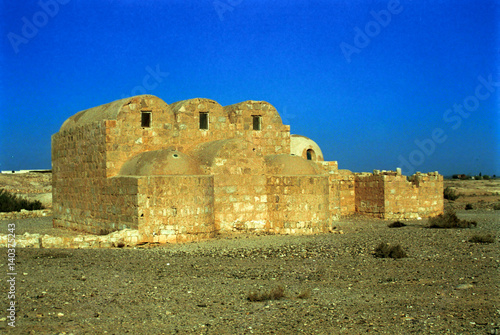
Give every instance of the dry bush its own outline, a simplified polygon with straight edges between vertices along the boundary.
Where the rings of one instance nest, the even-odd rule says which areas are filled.
[[[277,287],[272,289],[268,292],[250,292],[247,297],[248,300],[254,302],[264,301],[271,300],[279,300],[285,297],[284,290],[283,286],[279,286]]]
[[[406,224],[400,221],[396,221],[388,225],[389,228],[396,228],[408,226]]]
[[[477,226],[477,222],[473,221],[462,220],[458,218],[454,212],[447,212],[434,217],[429,219],[429,228],[469,228]]]
[[[21,198],[14,194],[10,193],[4,189],[0,189],[0,212],[18,212],[23,209],[28,210],[38,210],[44,208],[41,202],[37,200],[33,201]]]
[[[450,200],[453,201],[459,198],[461,196],[455,190],[449,187],[446,187],[443,192],[444,199]]]
[[[309,289],[306,290],[297,295],[297,298],[300,299],[305,299],[309,298],[311,294],[311,290]]]
[[[472,236],[469,240],[469,242],[474,243],[494,243],[495,241],[495,239],[493,235],[488,234],[486,235],[476,235]]]
[[[472,210],[473,208],[472,204],[469,203],[465,205],[465,210]]]
[[[374,256],[380,258],[391,258],[396,259],[408,257],[406,253],[400,245],[392,246],[391,246],[387,243],[382,242],[375,248],[375,252]]]

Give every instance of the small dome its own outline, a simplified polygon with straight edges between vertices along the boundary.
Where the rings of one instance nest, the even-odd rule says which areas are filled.
[[[268,168],[269,173],[281,175],[315,175],[320,174],[320,169],[316,163],[309,161],[297,156],[293,155],[283,154],[278,155],[271,155],[264,157]]]
[[[163,149],[161,150],[144,152],[137,155],[132,158],[123,165],[120,171],[120,175],[148,176],[157,175],[201,175],[203,173],[196,160],[185,154],[175,150],[169,149]]]
[[[324,161],[323,154],[320,148],[317,143],[316,143],[311,139],[307,137],[299,135],[290,135],[290,141],[291,153],[308,160],[317,161]]]

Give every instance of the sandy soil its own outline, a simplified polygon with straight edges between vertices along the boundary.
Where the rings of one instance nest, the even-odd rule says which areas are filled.
[[[461,196],[454,201],[447,201],[447,206],[454,209],[465,209],[466,204],[471,204],[474,209],[492,209],[496,206],[500,207],[500,179],[496,179],[492,180],[444,180],[444,187],[449,187],[457,192]]]
[[[84,334],[95,333],[124,334],[357,334],[369,332],[383,334],[500,334],[500,297],[498,237],[500,228],[496,211],[461,211],[459,217],[477,220],[478,227],[470,229],[425,229],[425,220],[407,222],[408,226],[400,228],[388,228],[386,221],[353,217],[340,221],[337,228],[345,233],[308,236],[261,236],[247,235],[225,236],[206,242],[158,247],[87,250],[18,249],[16,257],[16,329],[9,327],[6,321],[0,322],[0,332],[36,334]],[[401,245],[409,257],[400,259],[374,258],[373,251],[381,241]],[[285,298],[253,303],[247,299],[250,292],[267,292],[279,286],[283,287]],[[473,243],[468,241],[473,235],[495,235],[496,242],[488,244]],[[5,248],[0,268],[5,277],[8,271]],[[50,224],[50,218],[42,218],[37,223],[42,229]],[[6,280],[1,280],[0,291],[7,292],[9,288]],[[20,228],[31,220],[21,220],[15,223]],[[5,310],[7,295],[2,293],[2,304]],[[0,222],[5,230],[6,223]]]

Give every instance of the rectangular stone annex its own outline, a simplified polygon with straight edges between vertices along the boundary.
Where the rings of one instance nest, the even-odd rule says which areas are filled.
[[[284,125],[276,109],[267,102],[251,100],[223,107],[213,100],[197,98],[168,104],[153,95],[140,95],[82,111],[67,119],[52,139],[53,198],[54,226],[95,234],[108,234],[114,231],[129,229],[137,230],[137,242],[181,242],[205,239],[225,231],[261,231],[287,234],[328,232],[341,216],[356,213],[387,219],[399,219],[435,216],[443,212],[443,177],[436,172],[414,175],[408,178],[397,172],[354,173],[347,170],[338,170],[337,161],[325,162],[320,147],[308,137],[290,134],[290,126]]]

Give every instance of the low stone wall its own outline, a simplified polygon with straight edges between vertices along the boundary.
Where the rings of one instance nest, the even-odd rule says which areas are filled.
[[[374,175],[370,173],[363,174],[355,174],[355,204],[356,212],[365,215],[383,218],[385,213],[385,207],[384,196],[385,198],[384,176],[378,175]]]
[[[16,235],[15,242],[16,247],[29,248],[106,248],[130,246],[137,245],[139,238],[139,234],[138,230],[127,230],[129,229],[115,232],[111,234],[99,236],[97,235],[81,235],[66,237],[61,237],[46,235],[26,233],[22,235]],[[8,242],[9,238],[8,234],[0,234],[0,247],[11,247]]]
[[[40,217],[51,216],[52,214],[52,209],[44,209],[42,210],[36,210],[30,211],[26,210],[22,210],[19,212],[10,212],[0,213],[0,220],[22,219]]]
[[[353,214],[355,211],[355,175],[351,171],[347,170],[338,170],[338,174],[336,176],[339,185],[338,185],[340,204],[340,215],[344,216]]]
[[[364,215],[383,218],[384,219],[411,219],[431,217],[443,213],[443,177],[436,172],[426,173],[427,174],[418,173],[408,178],[400,173],[400,171],[379,171],[375,170],[373,174],[369,173],[364,173],[356,174],[355,186],[356,207],[356,211]]]

